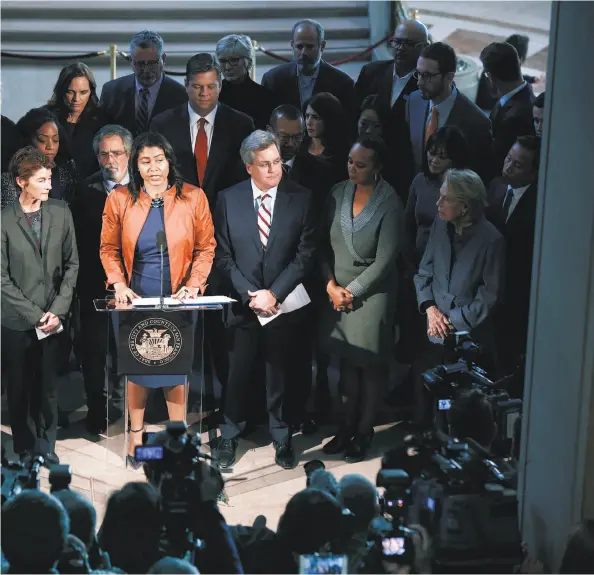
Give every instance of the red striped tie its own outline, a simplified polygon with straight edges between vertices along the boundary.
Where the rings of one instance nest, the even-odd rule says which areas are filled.
[[[271,221],[271,213],[269,201],[268,201],[271,197],[270,195],[265,193],[260,196],[260,203],[258,211],[258,226],[260,238],[263,248],[266,248],[270,231]]]

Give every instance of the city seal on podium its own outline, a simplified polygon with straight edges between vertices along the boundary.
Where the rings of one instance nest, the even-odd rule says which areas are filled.
[[[175,323],[163,318],[150,318],[137,323],[131,330],[128,341],[131,354],[137,361],[146,366],[162,366],[168,364],[176,358],[182,348],[182,335]]]

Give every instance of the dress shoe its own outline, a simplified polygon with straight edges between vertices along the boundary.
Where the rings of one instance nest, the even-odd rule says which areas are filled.
[[[310,435],[317,432],[318,428],[317,424],[313,418],[309,416],[305,416],[300,425],[299,429],[303,435]]]
[[[284,469],[290,469],[294,468],[296,464],[294,454],[292,447],[289,443],[285,442],[273,442],[276,453],[275,457],[275,461],[278,465]]]
[[[325,454],[332,455],[341,453],[346,450],[349,446],[352,438],[352,433],[345,431],[339,431],[337,435],[330,440],[327,444],[325,444],[322,450]]]
[[[218,463],[220,470],[230,470],[236,461],[237,450],[239,442],[239,440],[235,438],[229,439],[223,439],[221,438],[214,452],[214,456]]]
[[[368,449],[375,432],[373,432],[366,434],[356,433],[345,452],[344,459],[346,463],[356,463],[364,460]]]
[[[58,465],[60,464],[60,460],[58,456],[55,452],[48,452],[44,457],[44,465],[45,467],[49,467],[51,465]]]

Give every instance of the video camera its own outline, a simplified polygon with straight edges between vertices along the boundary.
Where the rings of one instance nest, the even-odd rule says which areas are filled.
[[[433,411],[436,429],[448,433],[446,413],[464,390],[477,389],[483,392],[492,404],[495,421],[497,425],[497,435],[492,445],[492,451],[501,456],[510,456],[514,433],[514,422],[522,413],[522,399],[510,397],[510,388],[518,377],[514,373],[493,382],[486,372],[475,363],[480,357],[481,349],[470,337],[468,332],[457,332],[447,342],[449,355],[458,358],[454,363],[435,366],[422,374],[425,387],[433,397]]]
[[[135,450],[136,460],[145,462],[148,467],[149,480],[156,486],[160,493],[160,502],[166,539],[169,546],[169,554],[178,557],[185,557],[194,564],[196,552],[203,549],[203,543],[196,535],[197,511],[203,502],[216,499],[223,487],[222,480],[215,484],[219,475],[207,473],[209,456],[201,451],[201,440],[199,435],[189,435],[185,421],[169,421],[165,430],[157,434],[143,433],[143,446],[137,446]]]
[[[41,469],[45,461],[42,455],[34,455],[24,464],[21,462],[8,462],[5,449],[2,445],[1,466],[1,504],[3,505],[6,501],[19,494],[24,490],[29,489],[40,490]],[[61,489],[68,489],[72,479],[72,471],[70,465],[51,465],[49,474],[50,492],[52,493]]]
[[[522,560],[521,541],[518,525],[516,492],[508,478],[513,472],[504,461],[494,461],[484,449],[471,439],[459,441],[437,430],[421,434],[408,436],[400,446],[384,455],[377,485],[385,487],[384,508],[392,511],[392,517],[398,517],[398,525],[422,525],[432,537],[435,570],[495,567],[504,572]]]

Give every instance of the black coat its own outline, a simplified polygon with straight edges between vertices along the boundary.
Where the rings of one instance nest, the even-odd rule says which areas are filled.
[[[296,60],[278,66],[266,72],[262,79],[262,85],[275,93],[277,101],[281,104],[290,104],[302,110],[299,87]],[[319,73],[313,89],[312,95],[322,92],[329,92],[339,99],[347,112],[353,108],[354,83],[350,75],[321,60]]]
[[[504,294],[504,313],[506,326],[512,335],[525,343],[527,335],[535,228],[537,193],[537,183],[531,184],[524,193],[506,223],[503,213],[503,205],[507,189],[507,183],[502,176],[493,180],[488,187],[488,204],[487,217],[499,230],[504,235],[506,242],[506,286]]]
[[[203,182],[199,182],[194,153],[192,147],[189,120],[188,104],[183,104],[156,116],[151,123],[151,130],[161,133],[171,144],[176,154],[178,166],[184,180],[191,184],[202,188],[213,210],[218,192],[247,178],[248,175],[239,154],[240,145],[246,137],[254,131],[254,123],[250,117],[219,102],[215,118],[213,135]]]
[[[105,83],[103,87],[100,100],[108,116],[112,118],[113,122],[127,128],[133,135],[137,137],[135,123],[136,99],[135,74],[131,74]],[[159,114],[188,100],[187,93],[184,86],[176,81],[164,75],[149,121]]]
[[[370,95],[378,95],[374,105],[381,111],[382,117],[383,138],[388,148],[389,156],[394,161],[384,168],[382,175],[394,188],[404,203],[406,203],[409,188],[416,173],[414,169],[413,157],[408,126],[405,119],[405,113],[406,103],[411,93],[418,89],[417,80],[411,77],[392,106],[391,99],[393,84],[394,60],[367,63],[361,70],[355,86],[355,117],[360,116],[360,108],[365,98]]]
[[[316,243],[316,226],[310,191],[290,181],[281,181],[277,191],[267,248],[263,251],[257,225],[257,212],[255,208],[251,180],[247,180],[219,193],[214,216],[215,233],[217,244],[215,255],[215,266],[222,276],[229,295],[238,301],[231,306],[228,321],[230,325],[257,322],[255,314],[248,306],[250,299],[248,292],[269,288],[281,302],[301,283],[305,280],[313,268]],[[274,320],[280,322],[288,321],[292,313]]]
[[[108,193],[104,185],[104,181],[101,172],[96,172],[78,185],[74,202],[71,206],[75,229],[80,262],[77,292],[81,298],[94,299],[106,298],[106,275],[100,260],[99,254],[103,212]]]
[[[1,173],[7,172],[10,160],[16,151],[22,147],[23,147],[22,140],[14,122],[5,116],[1,116]]]
[[[253,119],[256,129],[266,130],[272,112],[277,105],[275,94],[268,89],[247,77],[245,81],[240,84],[232,84],[223,79],[221,92],[219,96],[219,101],[224,103],[228,106],[249,116]]]
[[[533,119],[533,108],[534,96],[531,85],[527,85],[517,93],[502,107],[498,101],[492,111],[490,116],[493,134],[493,163],[492,174],[501,174],[505,158],[518,137],[525,135],[535,135]]]

